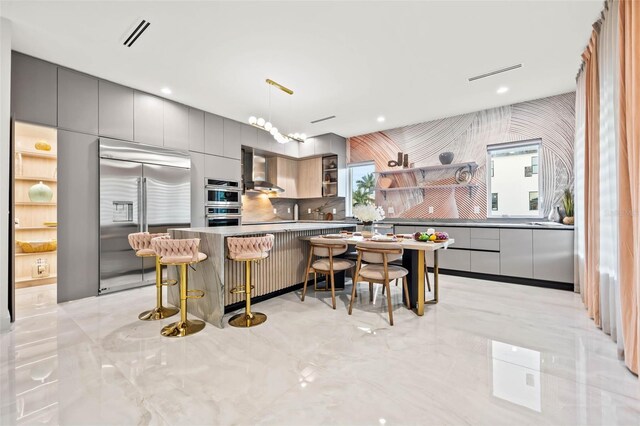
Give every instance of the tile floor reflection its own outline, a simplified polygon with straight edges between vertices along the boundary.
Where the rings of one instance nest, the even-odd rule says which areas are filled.
[[[0,424],[271,424],[276,425],[341,424],[613,424],[640,425],[640,383],[617,358],[615,346],[586,316],[578,295],[568,292],[441,276],[441,303],[428,307],[422,319],[403,309],[400,288],[393,288],[395,326],[389,327],[385,298],[378,297],[370,305],[366,286],[360,286],[360,298],[351,317],[347,313],[349,287],[339,294],[338,310],[330,309],[330,294],[310,292],[302,304],[298,292],[260,303],[260,310],[269,316],[267,323],[251,330],[207,326],[202,333],[175,341],[160,336],[160,328],[171,319],[157,323],[137,321],[137,315],[153,304],[155,288],[151,287],[55,305],[49,288],[41,295],[26,295],[13,331],[0,335]]]

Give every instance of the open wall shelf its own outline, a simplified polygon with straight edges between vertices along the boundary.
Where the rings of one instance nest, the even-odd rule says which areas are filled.
[[[450,184],[446,185],[432,185],[418,186],[406,187],[388,188],[386,189],[377,187],[375,190],[381,192],[385,200],[387,199],[387,193],[390,192],[413,191],[422,191],[424,197],[425,193],[430,190],[447,189],[458,189],[467,188],[469,191],[469,196],[472,197],[472,191],[479,186],[476,184]]]

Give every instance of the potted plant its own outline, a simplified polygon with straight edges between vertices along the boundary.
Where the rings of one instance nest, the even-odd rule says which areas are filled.
[[[385,218],[384,208],[370,204],[360,204],[353,207],[353,215],[359,220],[363,223],[363,229],[362,233],[364,237],[371,237],[373,234],[373,222],[381,220]]]
[[[566,225],[574,225],[574,200],[573,195],[570,188],[565,188],[562,200],[565,212],[565,216],[563,219],[563,223]]]

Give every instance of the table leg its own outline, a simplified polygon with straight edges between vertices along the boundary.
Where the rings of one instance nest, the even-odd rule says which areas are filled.
[[[418,291],[416,307],[416,313],[419,317],[424,315],[425,293],[425,250],[418,250],[418,270],[417,277]]]
[[[430,304],[436,304],[438,303],[439,281],[439,269],[438,254],[439,250],[435,250],[434,253],[434,268],[433,266],[434,272],[434,299],[425,302],[425,303]]]

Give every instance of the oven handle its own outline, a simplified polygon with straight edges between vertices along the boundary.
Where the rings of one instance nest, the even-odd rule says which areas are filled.
[[[229,192],[242,192],[242,189],[235,187],[220,186],[212,185],[207,185],[204,187],[208,190],[215,190]]]
[[[236,218],[241,218],[242,216],[242,214],[208,214],[207,213],[206,218],[217,219]]]

